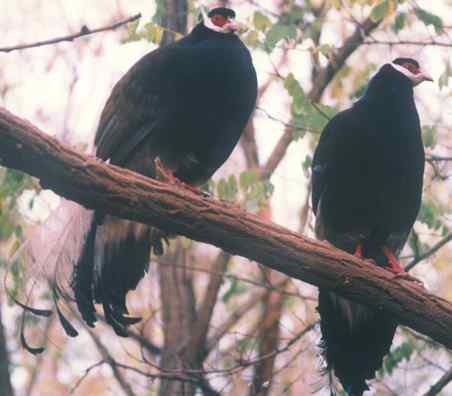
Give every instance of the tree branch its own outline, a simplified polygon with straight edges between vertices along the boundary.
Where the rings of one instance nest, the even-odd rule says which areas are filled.
[[[342,67],[348,58],[360,45],[364,43],[365,38],[374,30],[377,28],[381,21],[374,21],[369,17],[362,23],[357,25],[355,30],[352,34],[337,51],[324,69],[321,70],[317,77],[309,94],[309,98],[314,102],[318,102],[327,86],[332,80],[336,74]]]
[[[449,233],[448,235],[436,244],[429,250],[423,254],[418,257],[414,259],[408,264],[406,265],[405,270],[408,271],[410,270],[420,262],[424,260],[429,257],[435,253],[445,245],[452,240],[452,233]]]
[[[193,332],[191,341],[198,350],[205,348],[205,343],[208,330],[211,320],[214,308],[218,298],[218,294],[224,278],[224,274],[231,256],[231,255],[221,250],[212,264],[213,270],[215,274],[212,274],[206,291],[203,297],[203,301],[197,313],[196,322],[193,328]]]
[[[114,30],[130,22],[132,22],[140,18],[141,14],[139,13],[124,20],[116,22],[110,25],[104,27],[93,29],[89,29],[85,24],[78,33],[61,37],[30,43],[4,47],[0,47],[0,52],[4,52],[8,53],[16,50],[20,50],[34,48],[48,45],[52,45],[58,43],[68,41],[72,41],[79,38],[89,35],[101,32],[107,31]]]
[[[232,254],[240,255],[298,279],[336,292],[344,297],[378,309],[384,309],[393,314],[399,322],[427,335],[448,348],[452,348],[452,304],[441,298],[431,295],[412,282],[397,278],[392,273],[318,241],[307,238],[270,222],[266,222],[238,207],[196,194],[179,186],[163,183],[75,152],[39,131],[36,127],[0,108],[0,155],[3,165],[20,170],[41,179],[41,184],[62,196],[76,201],[89,208],[96,208],[106,213],[159,227],[165,231],[186,236],[195,240],[213,244]]]
[[[424,395],[425,396],[434,396],[440,393],[443,388],[449,384],[452,380],[452,369],[451,369],[445,373]]]

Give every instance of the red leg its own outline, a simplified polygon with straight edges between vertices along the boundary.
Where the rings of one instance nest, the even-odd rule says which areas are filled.
[[[394,273],[401,273],[405,272],[395,255],[393,254],[389,248],[385,246],[382,250],[384,254],[387,259],[391,269]]]
[[[390,270],[395,273],[395,277],[398,278],[403,278],[407,280],[416,282],[417,283],[422,287],[424,287],[422,281],[421,281],[407,273],[401,265],[396,257],[388,247],[384,246],[382,250],[383,250],[383,253],[387,259],[390,266]]]
[[[356,258],[361,258],[362,260],[363,256],[362,250],[362,246],[361,242],[358,242],[355,249],[354,256],[358,257]]]

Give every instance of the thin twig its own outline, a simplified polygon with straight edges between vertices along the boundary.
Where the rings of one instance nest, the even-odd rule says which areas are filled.
[[[120,370],[117,367],[121,367],[112,356],[109,351],[107,347],[103,344],[98,336],[93,331],[89,331],[89,334],[103,358],[103,362],[108,363],[112,370],[114,377],[120,386],[126,396],[136,396],[129,382],[127,382]]]
[[[86,369],[85,368],[85,372],[82,377],[79,378],[71,389],[69,393],[72,394],[75,392],[75,391],[94,368],[98,367],[106,363],[104,360],[102,360],[90,366]]]
[[[426,156],[426,161],[452,161],[452,156],[447,156],[429,155],[431,156]]]
[[[452,381],[452,369],[451,369],[445,373],[424,395],[425,396],[434,396],[438,394],[444,387]]]
[[[405,268],[406,272],[410,270],[416,265],[420,262],[431,256],[445,245],[452,240],[452,233],[450,233],[444,238],[435,245],[429,250],[423,254],[411,261]]]
[[[20,50],[39,47],[49,45],[51,45],[62,42],[69,41],[93,34],[106,31],[114,30],[130,22],[132,22],[140,18],[141,14],[139,13],[126,19],[104,27],[93,29],[89,29],[85,24],[78,33],[61,37],[36,42],[5,47],[0,47],[0,52],[4,52],[8,53],[16,50]]]
[[[452,43],[448,43],[440,42],[434,40],[424,41],[415,41],[405,40],[393,41],[377,40],[374,40],[370,41],[364,41],[363,44],[366,45],[387,45],[392,46],[401,45],[424,46],[431,46],[448,47],[452,47]]]

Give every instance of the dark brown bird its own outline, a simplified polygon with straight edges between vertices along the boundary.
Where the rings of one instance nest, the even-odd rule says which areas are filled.
[[[424,151],[421,136],[421,127],[413,96],[413,87],[423,81],[431,81],[430,77],[421,70],[417,61],[407,58],[398,58],[391,63],[385,64],[371,80],[364,96],[349,109],[337,114],[325,127],[315,152],[312,168],[313,174],[312,204],[316,217],[316,231],[317,237],[360,257],[373,259],[376,264],[398,273],[404,272],[398,261],[398,256],[404,245],[416,218],[421,202],[424,165]],[[397,324],[389,314],[345,299],[328,290],[320,289],[318,310],[321,318],[322,341],[328,369],[333,370],[350,396],[360,396],[367,388],[366,380],[374,378],[376,370],[381,367],[383,356],[389,352]]]
[[[158,157],[172,179],[192,189],[207,181],[218,168],[227,160],[238,141],[255,107],[257,92],[257,80],[250,53],[236,34],[239,26],[235,21],[235,12],[227,7],[214,8],[184,39],[155,50],[142,57],[115,85],[101,115],[95,139],[96,155],[101,159],[151,177],[156,177],[155,161]],[[153,227],[107,215],[100,211],[92,212],[66,201],[28,244],[28,257],[31,266],[56,267],[51,280],[55,305],[61,324],[69,336],[77,336],[77,331],[64,316],[58,305],[61,297],[74,300],[85,322],[92,328],[97,320],[95,303],[102,304],[106,320],[120,336],[127,336],[127,326],[141,319],[129,317],[126,305],[126,294],[135,288],[148,269],[151,251],[162,255],[165,233]],[[32,308],[16,300],[28,312],[41,316],[49,316],[52,311]],[[34,348],[28,345],[22,332],[22,345],[34,354],[42,352],[43,348]],[[60,278],[71,271],[72,275],[69,289],[61,284],[68,281]],[[55,225],[61,229],[61,223],[64,228],[59,236],[54,233]],[[46,242],[51,234],[52,246],[48,250]]]
[[[150,177],[155,177],[154,161],[158,157],[175,178],[186,184],[196,186],[206,182],[231,154],[255,106],[257,91],[257,80],[250,53],[235,33],[238,28],[233,10],[226,8],[215,8],[184,38],[177,42],[149,53],[139,60],[121,79],[114,88],[102,113],[95,140],[97,156],[113,164],[125,167]],[[96,212],[75,269],[72,284],[78,309],[88,325],[93,326],[96,320],[94,303],[101,303],[107,321],[119,335],[126,335],[123,328],[137,320],[127,316],[126,293],[135,288],[147,270],[151,251],[162,255],[165,234],[155,228]]]

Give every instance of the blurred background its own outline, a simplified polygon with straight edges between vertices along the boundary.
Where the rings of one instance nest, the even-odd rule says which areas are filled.
[[[312,237],[313,221],[310,205],[310,166],[313,149],[328,118],[351,104],[364,92],[367,82],[381,65],[399,56],[415,57],[436,81],[416,87],[415,94],[427,157],[422,208],[402,260],[431,292],[452,300],[452,256],[451,241],[452,109],[452,0],[243,0],[218,2],[183,0],[76,0],[5,0],[0,3],[0,105],[79,150],[89,153],[100,113],[114,83],[145,53],[157,47],[163,40],[177,40],[197,22],[201,7],[224,5],[234,8],[238,19],[249,27],[241,37],[251,50],[259,81],[259,96],[256,110],[233,154],[208,185],[212,194],[240,205],[266,219]],[[132,315],[143,317],[129,338],[119,338],[102,322],[93,330],[85,328],[69,309],[65,311],[81,334],[76,338],[67,338],[54,315],[48,321],[25,316],[25,335],[29,345],[46,347],[44,353],[34,356],[22,348],[20,341],[23,313],[11,300],[10,295],[39,307],[51,306],[51,296],[41,284],[54,268],[27,267],[27,262],[11,259],[39,223],[58,208],[59,198],[26,175],[0,167],[0,273],[5,287],[0,287],[0,395],[24,395],[329,395],[328,378],[322,374],[316,288],[272,271],[256,263],[183,238],[173,239],[166,255],[152,259],[149,275],[143,279],[136,291],[127,296]],[[367,395],[452,395],[452,375],[451,354],[445,348],[407,328],[399,327],[392,350]],[[85,25],[89,29],[108,27],[141,12],[140,20],[81,38],[23,50],[9,50],[17,45],[78,34]]]

